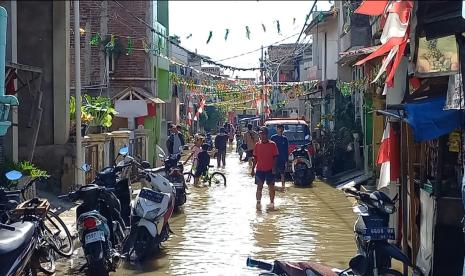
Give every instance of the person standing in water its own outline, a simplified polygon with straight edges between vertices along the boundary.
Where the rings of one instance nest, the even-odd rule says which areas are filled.
[[[214,144],[217,151],[217,167],[220,168],[221,163],[223,164],[223,168],[225,168],[225,161],[228,137],[226,133],[224,128],[221,128],[218,135],[215,138]]]
[[[246,143],[247,147],[246,152],[246,156],[244,160],[241,161],[244,161],[248,160],[253,157],[253,152],[256,144],[259,140],[259,135],[254,131],[253,130],[253,125],[249,123],[247,126],[248,131],[243,135],[243,142]]]
[[[276,161],[279,153],[276,144],[268,139],[268,129],[265,127],[261,127],[259,133],[260,137],[260,141],[256,144],[253,153],[253,163],[251,173],[252,177],[255,176],[255,184],[257,185],[256,194],[256,204],[259,209],[261,205],[262,191],[265,181],[268,186],[269,190],[270,202],[269,208],[274,208],[275,189],[274,185],[275,183],[275,175]]]
[[[277,134],[273,135],[270,139],[276,144],[279,153],[276,164],[276,173],[280,175],[282,184],[282,189],[284,192],[285,186],[285,171],[289,153],[288,150],[288,139],[283,135],[284,131],[284,125],[280,124],[278,125],[277,126]]]

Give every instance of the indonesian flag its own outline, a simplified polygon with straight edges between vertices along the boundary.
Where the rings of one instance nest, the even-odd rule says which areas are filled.
[[[187,118],[188,118],[187,122],[190,127],[192,125],[193,115],[194,106],[193,105],[192,96],[189,96],[188,101],[188,114]]]
[[[387,75],[385,82],[388,87],[392,87],[393,83],[394,75],[404,53],[409,37],[409,28],[410,18],[413,7],[413,1],[409,0],[391,1],[393,2],[381,1],[371,1],[365,0],[355,12],[357,13],[370,15],[381,14],[384,10],[384,15],[382,19],[383,31],[380,40],[382,44],[378,49],[363,59],[357,62],[355,65],[361,65],[367,61],[387,54],[383,61],[380,69],[376,77],[372,82],[376,82],[385,71]]]
[[[389,122],[388,122],[384,131],[382,140],[377,159],[377,165],[381,164],[380,174],[378,186],[378,189],[388,186],[391,181],[396,181],[400,176],[400,169],[399,152],[398,141],[397,136],[395,132],[391,127]]]

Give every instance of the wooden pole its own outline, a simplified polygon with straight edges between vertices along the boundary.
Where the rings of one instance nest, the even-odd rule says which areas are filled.
[[[406,162],[408,157],[407,154],[407,142],[405,128],[406,130],[406,123],[401,120],[400,126],[401,132],[400,130],[401,138],[401,158],[400,162],[401,176],[402,177],[400,191],[401,195],[402,213],[402,249],[404,253],[408,256],[408,226],[407,228],[408,221],[407,188]],[[408,275],[408,265],[404,263],[403,266],[403,275]]]
[[[417,204],[418,197],[415,189],[414,178],[415,175],[413,166],[415,153],[415,149],[413,141],[413,134],[411,128],[406,124],[406,129],[408,156],[408,162],[407,166],[408,174],[408,182],[410,202],[409,215],[409,231],[411,242],[412,260],[416,260],[416,256],[417,252],[416,253],[417,241],[417,227],[416,222]]]

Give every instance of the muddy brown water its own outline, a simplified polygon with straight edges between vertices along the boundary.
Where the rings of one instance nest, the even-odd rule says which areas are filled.
[[[250,168],[248,164],[239,162],[238,155],[231,149],[226,162],[226,169],[219,169],[227,176],[227,187],[212,187],[192,188],[188,190],[188,201],[179,213],[175,214],[170,224],[173,232],[169,240],[163,244],[162,253],[139,265],[123,264],[113,275],[258,275],[260,271],[246,267],[246,260],[248,256],[258,259],[272,261],[276,259],[292,261],[313,261],[344,269],[356,251],[353,236],[353,224],[356,216],[352,213],[352,205],[343,193],[322,182],[315,181],[312,188],[296,188],[288,181],[286,192],[276,192],[275,207],[273,211],[265,207],[269,202],[268,189],[264,188],[261,211],[256,209],[254,180],[249,176]],[[74,268],[85,262],[79,250],[73,259],[59,265],[57,275],[79,275]],[[216,164],[216,160],[212,160],[212,164]]]

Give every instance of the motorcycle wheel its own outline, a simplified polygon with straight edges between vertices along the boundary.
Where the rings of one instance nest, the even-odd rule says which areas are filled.
[[[137,230],[134,243],[134,251],[136,254],[138,262],[139,261],[143,261],[147,255],[150,253],[148,252],[154,250],[152,251],[158,252],[159,250],[159,243],[157,243],[153,242],[153,238],[152,237],[145,227],[138,227]]]
[[[106,267],[105,261],[101,260],[103,261],[97,261],[92,263],[88,265],[87,275],[92,276],[109,276],[109,272],[108,272]]]
[[[392,269],[387,269],[385,270],[384,270],[378,275],[383,276],[401,276],[404,275],[400,272],[396,270]]]

